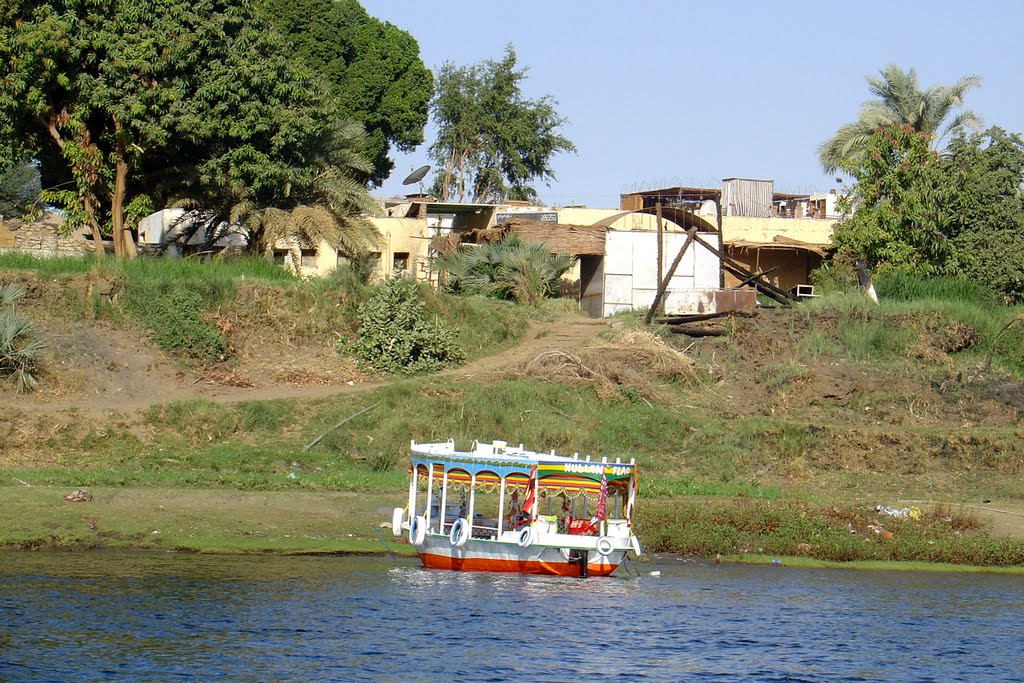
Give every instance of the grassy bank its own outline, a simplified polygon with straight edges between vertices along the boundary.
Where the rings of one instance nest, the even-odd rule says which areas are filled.
[[[24,482],[8,492],[14,499],[27,497],[45,508],[11,508],[0,542],[25,546],[124,545],[210,551],[312,551],[318,539],[334,539],[321,549],[373,550],[371,529],[388,518],[388,510],[404,498],[407,442],[452,439],[465,448],[475,438],[501,436],[566,451],[638,458],[641,465],[641,509],[636,524],[649,550],[706,556],[751,554],[800,555],[827,561],[880,560],[947,562],[991,566],[1024,564],[1024,542],[996,536],[958,502],[988,498],[1010,500],[1019,495],[1019,432],[1007,429],[1005,447],[986,449],[983,458],[954,459],[942,440],[963,440],[965,434],[930,430],[917,434],[900,431],[903,446],[913,444],[920,456],[910,468],[898,448],[886,454],[860,449],[864,435],[851,429],[792,424],[760,418],[712,419],[700,413],[620,399],[604,401],[570,387],[524,379],[482,383],[424,378],[393,383],[371,392],[314,401],[276,401],[223,404],[202,400],[171,402],[147,410],[140,425],[74,426],[12,446],[7,438],[1,448],[6,482]],[[239,509],[233,523],[204,508],[196,509],[196,519],[209,518],[208,535],[144,535],[137,525],[160,527],[165,513],[157,504],[120,522],[126,527],[98,526],[117,535],[103,538],[79,518],[75,532],[49,530],[50,514],[71,515],[103,505],[63,503],[59,495],[84,485],[116,497],[120,491],[133,491],[138,500],[225,500],[266,496],[280,501],[278,510]],[[332,503],[319,502],[319,531],[300,528],[255,538],[244,528],[268,514],[289,518],[289,500],[319,500],[341,495],[355,514],[334,519],[324,516]],[[898,506],[906,495],[950,501],[946,506],[924,506],[923,520],[897,520],[874,512],[875,505]],[[371,408],[335,431],[329,428],[366,408]],[[345,531],[367,547],[323,530]],[[304,453],[305,446],[322,434],[322,440]]]
[[[390,496],[336,493],[211,491],[199,489],[101,487],[91,488],[92,501],[71,503],[62,500],[69,491],[65,488],[12,486],[0,488],[5,504],[0,520],[0,550],[76,550],[130,548],[237,554],[268,553],[280,554],[393,552],[412,555],[411,546],[396,544],[389,529],[380,529],[378,525],[394,504]]]
[[[666,501],[653,499],[638,524],[649,549],[656,552],[672,552],[703,556],[800,556],[827,562],[878,561],[921,562],[983,566],[1024,566],[1024,538],[995,538],[984,532],[982,523],[969,508],[945,505],[928,506],[908,517],[893,516],[872,506],[787,500],[775,501],[743,500]]]
[[[620,329],[575,360],[540,372],[517,367],[484,376],[422,376],[324,398],[223,402],[194,397],[104,415],[78,410],[36,410],[14,403],[0,418],[0,476],[11,506],[0,512],[0,543],[5,547],[141,547],[213,552],[385,551],[374,530],[405,495],[407,442],[503,438],[536,448],[638,459],[641,477],[638,529],[648,550],[704,556],[804,558],[806,562],[927,562],[998,567],[1024,564],[1024,524],[996,526],[969,506],[992,499],[1021,510],[1020,474],[1024,471],[1023,401],[1020,309],[1001,307],[975,287],[880,279],[881,307],[848,292],[829,294],[790,311],[763,311],[753,320],[729,320],[721,337],[676,341],[690,360],[669,362],[642,337]],[[156,340],[162,325],[178,331],[188,326],[168,313],[190,310],[182,298],[166,309],[150,306],[162,296],[191,296],[197,319],[225,334],[228,353],[252,337],[284,340],[271,354],[327,343],[352,329],[352,313],[367,290],[344,277],[304,283],[276,270],[261,280],[260,269],[218,272],[141,262],[133,264],[69,262],[53,276],[68,298],[38,296],[85,324],[98,317],[110,324],[141,327]],[[479,298],[461,299],[423,292],[431,312],[454,325],[469,356],[484,356],[517,342],[528,319],[545,313]],[[900,520],[877,513],[876,505],[903,508],[905,500],[928,500],[920,520]],[[85,485],[95,492],[94,502],[66,504],[60,496]],[[113,282],[114,297],[72,283]],[[181,339],[167,344],[187,359]],[[17,266],[0,258],[0,269]]]
[[[266,259],[251,257],[224,261],[142,258],[131,261],[82,257],[40,258],[13,253],[0,255],[0,273],[31,273],[35,279],[30,304],[46,309],[53,315],[87,321],[103,320],[137,333],[140,342],[149,341],[190,365],[231,364],[242,349],[269,336],[292,348],[307,347],[333,347],[338,339],[352,337],[359,326],[357,308],[375,288],[360,282],[348,268],[342,266],[329,277],[302,280]],[[529,319],[544,312],[482,297],[463,298],[443,295],[425,285],[418,290],[431,312],[454,329],[458,344],[469,360],[493,353],[517,341]]]

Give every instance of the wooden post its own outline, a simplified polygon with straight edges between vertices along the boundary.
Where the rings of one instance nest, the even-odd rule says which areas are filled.
[[[687,232],[687,239],[673,261],[663,279],[659,284],[656,296],[645,318],[645,324],[650,324],[663,299],[669,283],[675,272],[682,258],[695,238],[697,230],[696,227],[691,227]]]
[[[660,284],[663,278],[663,225],[662,206],[660,200],[656,203],[657,229],[657,276],[656,281]]]
[[[725,243],[723,230],[722,197],[722,193],[720,189],[717,193],[715,202],[716,206],[716,226],[721,239],[720,243],[723,249],[725,248]],[[719,288],[724,290],[725,284],[724,271],[720,269],[720,277]]]

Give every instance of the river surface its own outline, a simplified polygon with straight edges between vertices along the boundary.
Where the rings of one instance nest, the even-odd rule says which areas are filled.
[[[786,567],[700,564],[665,555],[604,580],[425,571],[413,560],[390,557],[219,557],[128,552],[0,554],[0,682],[172,681],[737,681],[1024,681],[1024,578],[993,575],[799,569]]]

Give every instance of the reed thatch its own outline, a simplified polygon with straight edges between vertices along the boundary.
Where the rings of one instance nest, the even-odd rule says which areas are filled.
[[[553,253],[575,255],[604,255],[607,228],[603,226],[585,226],[555,223],[525,219],[513,219],[491,228],[472,230],[462,234],[462,242],[478,244],[487,241],[497,241],[509,234],[514,234],[526,241],[543,243]],[[438,235],[431,239],[431,248],[440,255],[445,255],[458,248],[459,238],[454,232],[448,235]]]

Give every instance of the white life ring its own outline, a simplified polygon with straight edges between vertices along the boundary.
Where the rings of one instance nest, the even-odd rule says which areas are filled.
[[[422,545],[425,539],[426,527],[426,519],[422,516],[415,516],[411,521],[409,527],[409,542],[416,547]]]
[[[470,535],[470,523],[464,518],[459,518],[452,526],[449,537],[450,543],[453,547],[462,547],[467,541]]]
[[[392,531],[395,538],[401,537],[402,533],[401,527],[404,514],[404,508],[395,507],[393,512],[392,519]]]
[[[605,557],[609,556],[614,551],[614,545],[608,537],[603,536],[598,538],[596,545],[596,549],[599,554]]]
[[[533,527],[527,526],[519,533],[517,541],[518,545],[524,548],[530,546],[533,541]]]

